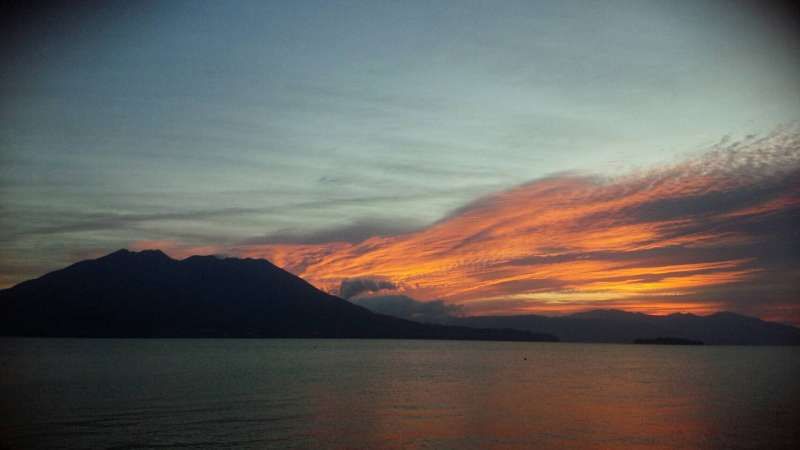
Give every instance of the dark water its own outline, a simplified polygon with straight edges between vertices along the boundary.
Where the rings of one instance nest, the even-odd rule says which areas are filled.
[[[0,339],[2,419],[0,435],[6,448],[334,448],[338,449],[611,448],[676,448],[699,449],[758,448],[800,448],[800,348],[758,347],[683,347],[581,344],[334,340],[132,340]]]

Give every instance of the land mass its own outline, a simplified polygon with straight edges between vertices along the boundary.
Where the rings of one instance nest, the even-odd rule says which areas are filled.
[[[630,343],[638,339],[650,340],[665,337],[701,342],[714,345],[800,345],[800,328],[729,312],[719,312],[705,316],[683,313],[660,316],[617,310],[606,310],[602,309],[555,317],[536,315],[455,317],[442,321],[452,325],[482,327],[497,327],[524,330],[533,330],[558,336],[562,341],[571,342]]]
[[[171,337],[348,338],[459,339],[472,340],[557,341],[556,336],[524,330],[489,329],[452,325],[424,324],[375,313],[317,289],[310,284],[262,259],[221,258],[213,256],[194,256],[177,261],[157,250],[135,252],[120,250],[99,258],[82,261],[0,292],[0,336],[64,337]]]
[[[262,259],[247,259],[195,256],[178,261],[157,250],[135,252],[121,250],[99,258],[83,261],[0,291],[0,336],[82,337],[210,337],[363,338],[500,340],[629,343],[639,340],[648,343],[701,342],[707,344],[800,345],[800,328],[727,312],[708,315],[678,314],[659,316],[616,310],[596,310],[556,317],[535,315],[458,317],[447,316],[434,323],[423,323],[382,314],[320,291],[310,284]]]
[[[634,340],[634,344],[659,345],[705,345],[702,341],[687,339],[671,337],[657,337],[659,338],[647,339],[638,339]]]

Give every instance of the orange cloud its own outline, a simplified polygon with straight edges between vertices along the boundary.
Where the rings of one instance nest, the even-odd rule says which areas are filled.
[[[737,223],[799,210],[798,165],[800,150],[798,133],[782,131],[769,137],[721,146],[708,154],[682,164],[612,180],[570,175],[546,178],[478,200],[421,231],[386,237],[374,237],[359,243],[244,245],[204,250],[250,257],[266,258],[334,294],[344,280],[370,277],[389,281],[402,293],[420,299],[437,299],[460,304],[476,312],[568,311],[594,305],[623,305],[626,309],[659,313],[679,311],[713,311],[725,304],[726,299],[691,298],[716,286],[751,283],[764,272],[755,248],[771,235]],[[181,254],[198,251],[171,243],[165,248]],[[494,302],[500,307],[503,299],[514,300],[514,306],[495,310],[486,306]]]

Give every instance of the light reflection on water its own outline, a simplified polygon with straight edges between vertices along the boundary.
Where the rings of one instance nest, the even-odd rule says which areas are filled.
[[[122,340],[8,339],[0,341],[2,372],[0,379],[3,421],[0,437],[7,448],[407,448],[411,449],[530,448],[695,448],[797,448],[800,443],[800,347],[688,347],[576,344],[413,341],[308,340]]]

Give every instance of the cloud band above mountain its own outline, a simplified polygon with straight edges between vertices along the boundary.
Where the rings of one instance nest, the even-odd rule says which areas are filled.
[[[218,251],[244,256],[264,257],[331,292],[338,292],[352,279],[378,279],[386,283],[379,289],[422,299],[440,299],[446,303],[463,305],[466,313],[564,312],[594,306],[615,307],[659,313],[675,311],[711,312],[723,308],[774,319],[800,323],[800,308],[797,281],[800,270],[797,219],[800,215],[800,132],[796,126],[784,128],[763,137],[751,136],[741,141],[723,140],[706,154],[675,165],[613,179],[567,174],[540,179],[510,190],[479,199],[425,229],[391,236],[378,236],[353,243],[340,241],[306,244],[267,243],[226,246]]]

